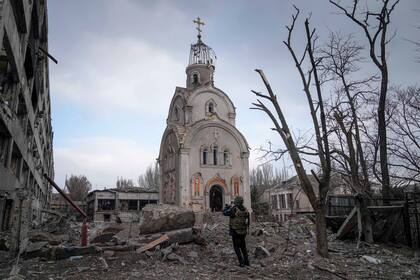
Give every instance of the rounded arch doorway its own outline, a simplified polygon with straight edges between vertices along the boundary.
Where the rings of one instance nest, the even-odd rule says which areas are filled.
[[[218,211],[222,211],[223,209],[223,192],[224,194],[223,188],[219,185],[213,185],[210,189],[209,194],[210,208],[212,212]]]

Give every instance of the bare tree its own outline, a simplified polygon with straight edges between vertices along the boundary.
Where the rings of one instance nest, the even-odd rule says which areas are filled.
[[[268,162],[261,165],[251,170],[250,175],[251,197],[251,201],[254,203],[258,203],[260,198],[264,191],[277,185],[278,185],[289,177],[286,169],[284,168],[282,169],[274,168],[272,164]]]
[[[86,199],[87,195],[91,189],[91,184],[87,178],[83,175],[71,175],[65,182],[65,188],[69,194],[71,199],[78,201],[83,201]]]
[[[359,0],[354,0],[351,8],[346,8],[337,1],[330,0],[331,3],[342,11],[350,19],[358,26],[362,29],[368,42],[370,59],[378,69],[380,73],[381,79],[377,111],[378,121],[378,130],[379,152],[381,171],[382,194],[385,199],[390,197],[390,180],[388,162],[387,132],[386,113],[386,99],[388,91],[389,77],[387,59],[387,46],[393,36],[388,37],[388,31],[391,15],[399,1],[400,0],[381,0],[382,4],[379,11],[372,11],[367,7],[365,11],[359,12]]]
[[[146,189],[159,191],[161,185],[161,181],[160,170],[159,166],[156,162],[154,165],[150,165],[146,170],[146,172],[138,177],[138,183],[139,187]]]
[[[118,178],[116,183],[116,187],[121,189],[122,188],[128,188],[135,187],[135,186],[132,180],[130,179],[125,179],[122,177],[120,178]]]
[[[403,90],[397,90],[393,96],[391,102],[393,107],[395,108],[390,116],[390,143],[389,148],[392,160],[390,166],[396,169],[395,173],[390,176],[405,185],[409,184],[413,182],[420,183],[420,88],[410,87]]]
[[[318,73],[320,60],[315,54],[315,46],[316,40],[315,29],[311,29],[309,25],[309,19],[305,19],[305,25],[306,44],[302,55],[298,57],[292,44],[292,37],[296,22],[299,15],[299,10],[295,7],[296,13],[292,15],[292,21],[291,25],[286,27],[288,31],[288,38],[284,43],[292,57],[300,76],[310,113],[315,135],[315,148],[306,146],[304,147],[298,147],[289,128],[288,123],[278,102],[277,97],[274,93],[263,71],[258,69],[256,70],[259,74],[267,90],[268,94],[252,91],[257,97],[257,101],[252,109],[256,109],[265,112],[272,122],[274,126],[273,130],[277,132],[283,141],[292,161],[303,188],[316,214],[316,226],[317,252],[324,257],[328,257],[328,244],[326,228],[326,198],[329,187],[331,175],[331,159],[324,99],[321,88],[320,74]],[[302,158],[307,153],[308,149],[312,155],[318,156],[320,173],[317,174],[311,169],[313,175],[318,183],[319,196],[315,194],[314,188],[303,165]],[[307,63],[309,69],[304,69]],[[268,104],[263,102],[268,100]],[[273,106],[274,110],[270,108]]]
[[[360,129],[361,117],[364,108],[360,104],[365,100],[364,95],[372,92],[371,83],[376,81],[376,77],[371,76],[362,80],[355,80],[351,78],[353,74],[360,70],[359,65],[363,60],[360,54],[362,47],[355,42],[351,36],[344,37],[337,33],[331,33],[329,41],[320,51],[323,57],[321,66],[324,72],[324,78],[335,83],[335,98],[332,102],[328,115],[329,119],[330,129],[333,135],[336,135],[336,141],[332,141],[332,150],[331,157],[336,163],[334,170],[344,176],[350,186],[360,199],[360,207],[362,214],[362,226],[366,242],[373,242],[373,234],[371,224],[370,214],[366,206],[371,196],[370,189],[369,171]]]

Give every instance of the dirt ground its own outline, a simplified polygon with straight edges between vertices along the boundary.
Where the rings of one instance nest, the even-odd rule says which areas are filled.
[[[327,260],[316,255],[313,234],[314,227],[308,219],[304,217],[294,219],[289,224],[279,225],[272,223],[254,223],[247,238],[247,244],[250,257],[251,267],[239,268],[228,231],[228,219],[220,214],[212,214],[202,234],[206,246],[194,243],[171,246],[172,257],[164,257],[164,248],[159,248],[143,253],[136,253],[136,251],[120,252],[104,252],[94,255],[84,255],[80,258],[51,261],[38,258],[19,261],[21,278],[14,279],[175,279],[420,279],[420,252],[404,247],[395,246],[361,244],[358,249],[353,241],[334,241],[334,235],[330,234],[330,256]],[[0,258],[0,279],[7,279],[15,259],[8,258],[4,253]],[[263,246],[269,252],[269,256],[256,258],[254,254],[256,246]]]

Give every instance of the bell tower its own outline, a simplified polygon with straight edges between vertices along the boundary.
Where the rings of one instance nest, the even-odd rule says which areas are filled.
[[[206,45],[201,39],[201,33],[202,31],[200,26],[205,24],[198,16],[197,20],[192,21],[197,24],[196,28],[198,32],[197,37],[198,39],[196,43],[191,45],[189,60],[189,64],[186,69],[187,78],[186,85],[187,89],[193,89],[201,86],[210,84],[213,85],[213,78],[215,67],[216,56],[212,48]]]

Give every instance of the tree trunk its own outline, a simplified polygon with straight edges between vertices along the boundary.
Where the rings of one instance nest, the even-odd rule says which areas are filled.
[[[315,210],[316,216],[316,230],[317,248],[317,252],[320,256],[324,257],[328,257],[328,243],[326,227],[326,207],[323,205],[319,204]]]

